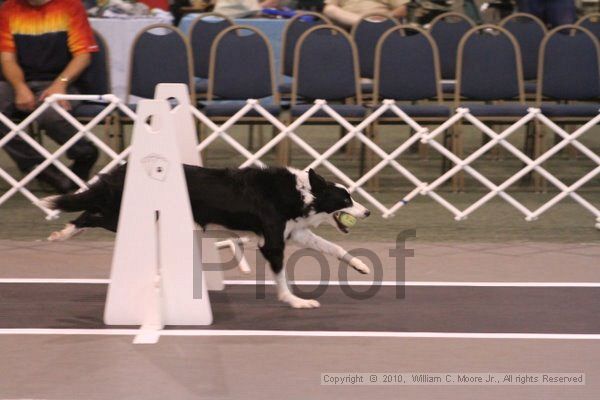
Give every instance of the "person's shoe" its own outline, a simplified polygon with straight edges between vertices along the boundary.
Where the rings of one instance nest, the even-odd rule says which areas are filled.
[[[59,193],[63,194],[71,192],[75,186],[73,182],[70,179],[54,166],[50,166],[43,171],[37,175],[36,179],[49,185],[55,190]]]

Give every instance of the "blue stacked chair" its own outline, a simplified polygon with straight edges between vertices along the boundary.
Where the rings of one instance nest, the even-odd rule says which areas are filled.
[[[483,121],[499,124],[517,121],[527,114],[528,110],[525,99],[522,65],[519,45],[513,35],[504,28],[489,24],[474,28],[467,32],[461,40],[458,49],[456,73],[457,73],[454,107],[467,107],[472,115]],[[463,158],[463,143],[460,126],[455,126],[452,141],[453,150],[459,157]],[[453,183],[454,190],[462,190],[464,186],[464,173],[456,174]],[[483,133],[483,142],[487,141],[488,137]]]
[[[395,100],[398,106],[413,119],[422,124],[441,123],[450,117],[450,108],[443,103],[443,95],[441,87],[441,76],[439,56],[435,42],[428,32],[420,28],[407,25],[400,25],[386,32],[381,38],[376,48],[374,90],[373,94],[375,105],[381,100],[388,99]],[[391,111],[387,111],[378,120],[373,128],[374,138],[378,139],[377,124],[397,124],[405,122]]]
[[[600,65],[599,56],[600,52],[598,42],[590,31],[580,26],[570,25],[564,25],[551,30],[542,43],[540,53],[539,79],[540,83],[537,94],[537,102],[544,114],[554,120],[564,122],[585,122],[590,118],[598,115],[600,108]]]
[[[522,65],[519,46],[513,35],[505,29],[494,25],[482,25],[467,32],[459,44],[457,60],[457,79],[454,100],[455,107],[465,106],[469,108],[472,114],[484,120],[490,120],[495,122],[512,121],[523,116],[527,113],[527,107],[525,103]],[[492,104],[496,101],[509,101],[501,104]]]
[[[299,37],[308,30],[316,26],[327,25],[331,25],[331,21],[328,18],[321,14],[313,12],[302,11],[292,18],[287,23],[282,34],[281,64],[280,62],[281,73],[280,82],[278,88],[280,94],[287,97],[291,94],[292,86],[292,79],[294,64],[295,50]]]
[[[305,32],[300,38],[296,46],[291,101],[291,114],[293,118],[300,116],[312,106],[312,102],[317,99],[323,99],[328,101],[333,109],[347,119],[362,119],[366,114],[367,110],[362,104],[362,96],[359,84],[359,66],[356,46],[349,35],[339,27],[333,26],[316,26]],[[310,119],[314,121],[321,119],[323,123],[332,120],[324,111],[319,111]],[[353,99],[352,104],[347,103],[347,99]]]
[[[193,68],[192,53],[187,38],[178,28],[165,24],[154,24],[145,28],[137,35],[132,44],[131,52],[127,96],[126,100],[129,104],[131,96],[143,98],[153,98],[156,85],[160,83],[182,83],[193,89]],[[195,104],[195,93],[191,93],[192,104]]]
[[[576,25],[584,28],[588,30],[595,35],[596,38],[600,40],[600,13],[593,13],[585,16],[579,19],[576,23]]]
[[[226,28],[215,39],[211,50],[207,98],[202,110],[212,121],[219,122],[227,120],[239,111],[246,103],[246,99],[258,99],[263,107],[275,117],[279,117],[281,111],[279,99],[279,94],[276,89],[276,82],[272,50],[267,37],[257,28],[239,25]],[[252,148],[254,137],[252,126],[271,123],[253,109],[238,121],[250,126],[248,140],[248,148]]]
[[[362,95],[360,87],[358,53],[355,44],[349,34],[339,27],[323,25],[313,27],[304,33],[299,39],[295,50],[290,114],[292,120],[298,118],[313,106],[313,101],[318,99],[327,100],[330,107],[347,120],[351,122],[359,122],[367,115],[367,109],[363,105]],[[326,124],[330,123],[337,124],[337,122],[323,110],[319,110],[308,119],[306,123]],[[286,162],[285,155],[281,162]],[[343,129],[340,134],[343,135]]]
[[[450,116],[450,108],[442,103],[441,78],[439,56],[435,42],[428,32],[421,28],[405,25],[400,25],[386,32],[381,38],[377,46],[375,60],[374,101],[390,99],[397,101],[400,108],[415,120],[426,122],[445,120]],[[398,118],[392,112],[387,112],[382,115],[380,122],[389,121],[398,122]],[[422,100],[429,101],[422,104],[414,104]]]
[[[147,27],[138,33],[131,46],[128,84],[125,102],[134,112],[136,108],[136,103],[132,102],[132,95],[141,98],[153,98],[156,85],[160,83],[181,83],[186,85],[190,88],[194,88],[192,53],[186,36],[177,28],[166,24],[155,24]],[[132,122],[129,117],[121,114],[117,121],[119,125],[119,135],[123,138],[123,124],[128,124]],[[195,105],[195,92],[191,89],[190,96],[190,102]]]
[[[357,47],[359,56],[360,74],[361,78],[370,79],[374,79],[374,73],[375,51],[378,41],[385,32],[399,24],[394,17],[373,13],[364,15],[352,28],[351,35]],[[372,93],[373,87],[373,83],[364,83],[360,86],[363,94]]]
[[[523,77],[525,81],[525,93],[535,95],[537,88],[538,58],[540,45],[547,32],[546,28],[542,21],[538,18],[530,14],[522,13],[516,13],[506,17],[499,25],[509,31],[516,39],[520,47],[523,66]]]
[[[439,15],[432,20],[429,30],[437,45],[440,57],[441,73],[442,79],[449,82],[442,82],[442,88],[444,94],[453,94],[455,90],[456,68],[456,61],[458,45],[465,33],[475,26],[474,22],[464,14],[450,12]]]
[[[211,50],[214,40],[219,33],[235,24],[231,19],[223,15],[216,13],[208,13],[200,15],[194,19],[191,24],[189,34],[189,38],[193,56],[195,84],[195,91],[198,98],[205,96],[208,89],[208,85],[209,63]]]
[[[246,103],[246,99],[259,99],[267,111],[276,116],[280,114],[279,95],[276,91],[274,65],[272,50],[267,38],[257,27],[236,25],[225,29],[216,37],[211,51],[207,100],[202,110],[205,114],[215,120],[229,118],[239,111]],[[253,109],[243,120],[250,122],[260,122],[265,120]]]

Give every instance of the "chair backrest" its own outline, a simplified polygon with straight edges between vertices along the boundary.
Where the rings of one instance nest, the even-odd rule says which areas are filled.
[[[200,15],[193,20],[189,32],[189,38],[193,56],[194,66],[194,76],[202,78],[208,78],[211,47],[217,35],[225,29],[236,24],[229,17],[216,13],[207,13]]]
[[[394,18],[376,13],[364,15],[352,28],[351,33],[358,50],[360,70],[361,77],[368,78],[373,78],[374,72],[375,49],[379,40],[384,33],[400,23]]]
[[[347,32],[337,26],[316,26],[305,32],[299,39],[295,51],[293,80],[291,101],[294,105],[298,97],[310,99],[341,100],[347,98],[356,97],[358,105],[362,103],[362,97],[359,84],[359,66],[356,46]]]
[[[313,27],[323,25],[331,25],[331,21],[323,15],[315,12],[302,11],[289,20],[285,26],[282,35],[281,66],[281,74],[285,76],[292,76],[293,73],[295,48],[299,38],[305,32]]]
[[[576,25],[587,29],[594,34],[596,38],[600,39],[600,13],[593,13],[585,16],[579,19],[576,23]]]
[[[188,40],[180,30],[170,25],[164,24],[155,24],[147,27],[137,34],[132,44],[131,50],[129,74],[127,97],[128,102],[131,95],[146,98],[153,98],[155,86],[159,83],[184,83],[191,89],[191,100],[195,101],[193,90],[193,65],[191,51]]]
[[[466,15],[454,12],[450,12],[439,15],[432,20],[429,30],[437,45],[440,57],[441,71],[443,79],[455,79],[456,73],[456,61],[458,45],[465,33],[475,26],[475,23],[469,18]]]
[[[562,25],[550,31],[541,44],[538,77],[539,82],[537,96],[538,103],[545,97],[563,100],[597,100],[600,96],[600,65],[599,56],[600,52],[598,43],[593,34],[584,28],[573,25]]]
[[[273,54],[267,37],[257,28],[239,25],[230,27],[221,32],[215,39],[211,52],[209,74],[209,85],[206,99],[211,100],[215,98],[233,100],[245,100],[251,98],[255,99],[273,96],[278,103],[278,94],[275,88],[275,78]]]
[[[421,28],[408,25],[401,25],[387,31],[378,42],[375,55],[375,64],[374,97],[376,101],[380,99],[408,100],[412,101],[431,98],[436,98],[440,103],[442,99],[441,77],[438,52],[435,42],[428,32]]]
[[[518,43],[512,34],[505,29],[495,25],[487,24],[474,28],[467,32],[459,44],[457,59],[457,80],[455,94],[455,104],[459,103],[462,97],[469,99],[484,101],[517,99],[524,104],[524,95],[522,65]]]
[[[500,26],[509,31],[516,39],[520,47],[523,66],[523,74],[525,80],[533,80],[537,78],[539,51],[540,44],[547,32],[545,25],[540,19],[530,14],[522,13],[516,13],[507,17],[500,22]]]
[[[94,31],[94,37],[99,49],[97,52],[91,53],[91,62],[90,64],[77,80],[76,85],[82,94],[104,94],[111,93],[112,89],[110,75],[110,61],[109,48],[106,41],[102,35],[96,31]]]

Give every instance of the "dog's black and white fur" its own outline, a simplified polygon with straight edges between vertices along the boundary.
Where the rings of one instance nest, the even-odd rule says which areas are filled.
[[[253,232],[264,240],[260,250],[269,263],[275,275],[279,299],[296,308],[314,308],[320,306],[316,300],[302,299],[291,293],[287,284],[284,265],[284,250],[286,241],[291,240],[302,246],[314,249],[334,256],[344,261],[361,273],[368,273],[369,269],[362,261],[351,255],[341,247],[322,238],[310,230],[326,221],[345,234],[349,231],[339,220],[341,213],[347,213],[359,219],[369,217],[369,210],[352,199],[347,189],[341,185],[327,181],[312,170],[302,171],[291,168],[278,168],[214,169],[183,165],[195,222],[204,229],[209,225],[218,225],[232,230]],[[66,240],[88,227],[100,227],[116,232],[126,171],[126,166],[122,165],[108,174],[104,175],[85,192],[45,198],[42,202],[45,207],[69,212],[84,211],[79,217],[72,221],[61,231],[52,233],[48,239],[53,241]]]

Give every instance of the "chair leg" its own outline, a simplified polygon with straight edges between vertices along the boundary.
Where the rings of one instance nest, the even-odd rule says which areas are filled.
[[[536,132],[534,144],[534,160],[538,158],[542,154],[544,145],[543,146],[544,136],[544,129],[542,125],[536,122]],[[534,188],[536,192],[546,192],[546,182],[540,174],[534,171],[533,173]]]
[[[458,137],[457,144],[458,142],[457,154],[460,159],[464,159],[464,136],[461,131],[458,133]],[[461,170],[459,174],[460,180],[459,192],[463,192],[465,189],[465,175],[464,170]]]
[[[199,143],[203,143],[201,142],[207,138],[206,132],[207,126],[204,124],[200,122],[198,122],[199,126],[198,128],[199,136]],[[201,151],[199,155],[201,160],[202,160],[202,165],[206,165],[206,160],[204,152],[205,151]]]
[[[289,140],[288,138],[285,138],[279,142],[276,147],[276,161],[277,165],[281,166],[285,166],[289,165],[291,150]],[[273,128],[273,138],[277,134],[275,126]],[[288,126],[294,121],[290,118],[287,122]]]
[[[534,148],[535,134],[535,122],[531,122],[527,124],[525,133],[524,142],[524,149],[523,149],[525,154],[530,157],[533,157]]]
[[[419,140],[418,143],[418,147],[419,159],[422,161],[427,161],[429,158],[429,147],[427,144],[423,143]]]
[[[116,118],[116,127],[118,139],[119,147],[119,151],[121,152],[125,149],[124,128],[124,122],[122,118],[118,116]]]
[[[341,149],[342,152],[347,154],[350,155],[351,153],[351,145],[347,143],[348,144],[343,145]],[[342,139],[345,135],[346,134],[345,130],[341,125],[339,128],[339,139]]]
[[[443,138],[443,146],[447,149],[452,149],[453,135],[452,128],[448,129],[449,130],[444,131]],[[449,165],[450,163],[448,159],[446,157],[442,156],[441,167],[441,174],[443,174],[449,169]]]
[[[103,132],[104,142],[108,144],[108,145],[111,149],[115,150],[116,147],[114,141],[114,135],[112,134],[111,127],[111,122],[112,118],[111,116],[107,116],[104,120],[103,128]],[[101,152],[101,156],[99,157],[108,157],[105,152]]]
[[[577,159],[579,155],[579,154],[576,149],[573,145],[568,145],[567,148],[569,158],[573,159]],[[569,133],[573,132],[577,129],[577,125],[565,125],[565,131]],[[559,139],[562,140],[562,137]]]
[[[247,146],[248,150],[253,150],[254,148],[254,125],[248,125],[248,141]]]
[[[371,150],[367,148],[363,143],[363,147],[365,151],[365,162],[367,171],[371,170],[375,165],[375,153]],[[379,126],[376,122],[368,128],[367,133],[369,137],[375,144],[380,145],[379,140]],[[381,170],[379,173],[370,179],[367,184],[369,190],[378,191],[380,188],[380,178]],[[363,172],[365,171],[361,172],[361,176],[365,173]]]
[[[501,158],[501,150],[502,150],[501,146],[497,145],[495,145],[491,150],[492,159],[498,162]],[[500,132],[502,132],[506,126],[507,125],[496,125],[500,128]],[[490,139],[488,136],[487,139],[486,144]]]
[[[264,146],[264,125],[260,125],[257,127],[258,133],[258,147],[261,148]]]
[[[457,157],[462,158],[462,140],[461,129],[462,125],[460,123],[451,128],[452,136],[451,150]],[[462,170],[455,174],[452,178],[452,188],[453,192],[461,191],[464,187],[464,174]]]
[[[419,142],[415,142],[410,146],[409,151],[412,154],[418,154],[420,149],[419,148]],[[416,132],[411,128],[409,128],[409,138],[413,136]]]

